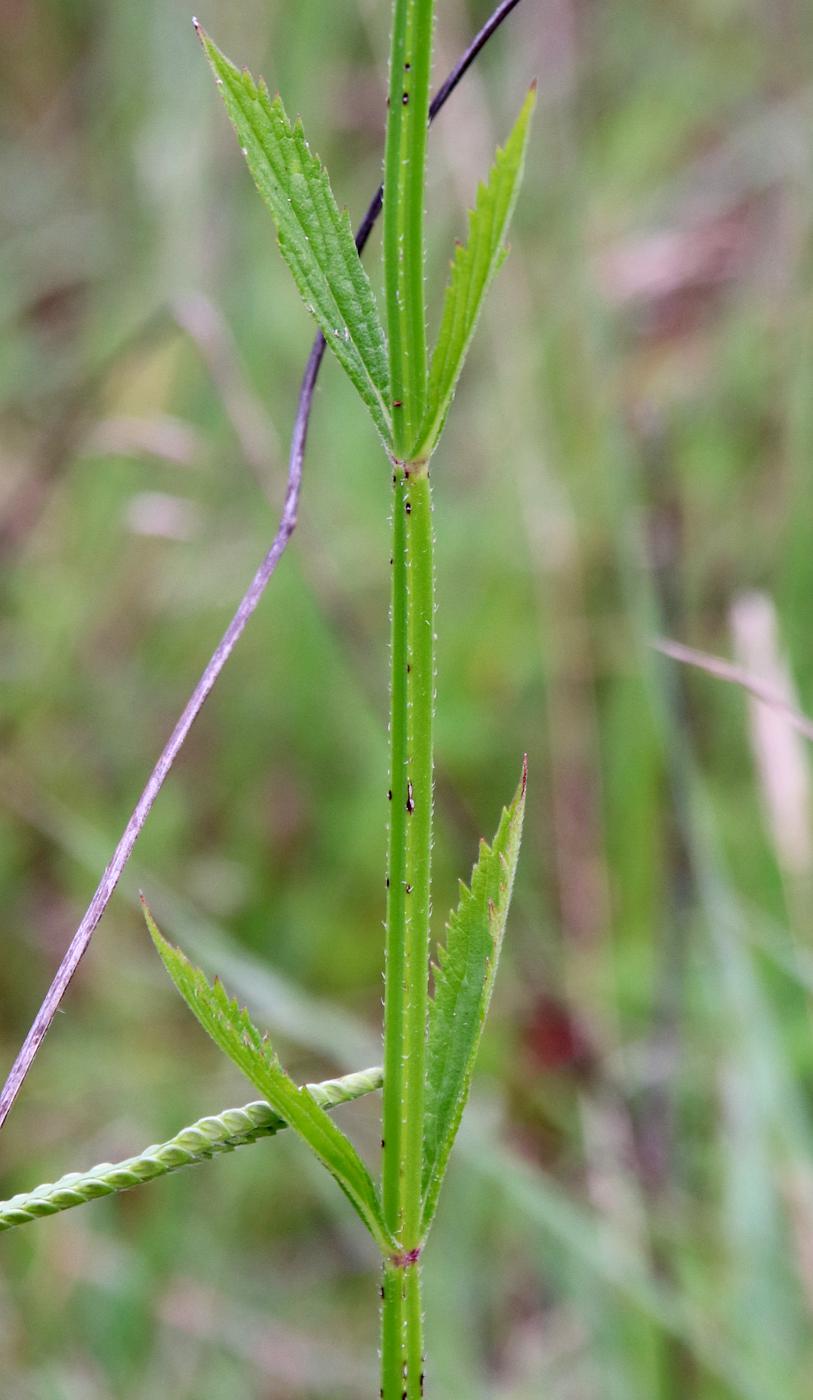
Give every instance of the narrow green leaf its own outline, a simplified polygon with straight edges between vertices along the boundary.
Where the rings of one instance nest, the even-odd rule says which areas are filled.
[[[259,1101],[198,1120],[164,1143],[149,1146],[137,1155],[114,1164],[102,1163],[86,1171],[69,1173],[54,1183],[44,1184],[0,1203],[0,1232],[99,1198],[135,1187],[189,1165],[193,1165],[278,1133],[288,1125],[266,1102]],[[381,1087],[384,1072],[375,1068],[307,1087],[316,1102],[327,1109],[351,1101]]]
[[[279,95],[271,99],[264,81],[256,82],[246,70],[241,71],[225,57],[198,24],[198,32],[255,184],[271,213],[277,229],[279,245],[300,292],[329,344],[367,407],[388,451],[391,446],[390,392],[387,348],[373,290],[358,254],[348,214],[338,209],[324,165],[310,150],[300,122],[290,123]]]
[[[203,972],[192,964],[179,949],[173,947],[164,939],[145,904],[144,913],[153,942],[179,992],[200,1023],[215,1042],[260,1091],[283,1120],[301,1137],[337,1180],[382,1251],[388,1252],[397,1246],[385,1227],[379,1196],[368,1171],[352,1143],[331,1119],[307,1087],[297,1087],[283,1069],[267,1041],[252,1023],[247,1011],[230,998],[219,981],[211,985]]]
[[[536,99],[535,83],[529,91],[514,127],[503,149],[498,149],[487,183],[479,185],[475,207],[469,214],[469,238],[467,244],[457,246],[451,265],[451,275],[445,296],[439,332],[430,367],[427,408],[411,458],[419,459],[431,456],[440,437],[475,330],[486,293],[507,254],[505,241],[521,184],[531,121]]]
[[[468,1095],[484,1022],[489,1008],[518,859],[524,815],[527,769],[524,761],[520,784],[510,806],[504,810],[492,848],[482,841],[469,888],[461,882],[461,901],[448,922],[446,945],[439,949],[438,965],[434,968],[435,990],[430,1009],[424,1139],[423,1194],[423,1228],[426,1233],[434,1215],[437,1199]]]

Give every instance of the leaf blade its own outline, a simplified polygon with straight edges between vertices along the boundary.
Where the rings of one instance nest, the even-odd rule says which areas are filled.
[[[487,182],[479,186],[474,209],[469,211],[469,241],[456,247],[445,294],[440,326],[430,365],[427,408],[411,458],[418,459],[430,458],[439,440],[476,327],[486,294],[507,253],[504,243],[521,185],[532,116],[536,99],[535,83],[530,89],[505,146],[498,149]]]
[[[422,1221],[424,1236],[434,1216],[438,1195],[467,1099],[482,1030],[491,999],[521,841],[528,765],[524,760],[521,779],[511,804],[503,811],[493,845],[489,848],[483,840],[469,887],[461,883],[461,900],[448,922],[446,943],[435,969],[435,994],[430,1008],[424,1136],[423,1194],[424,1200]]]
[[[254,182],[275,222],[280,248],[303,299],[316,320],[326,340],[364,402],[387,449],[392,445],[388,349],[372,286],[359,257],[347,211],[339,211],[324,166],[308,145],[300,120],[291,124],[279,96],[271,98],[266,86],[232,64],[198,24],[199,35]]]
[[[175,986],[201,1025],[220,1048],[261,1092],[274,1110],[310,1148],[337,1181],[382,1251],[387,1252],[397,1246],[386,1227],[378,1194],[368,1170],[351,1142],[307,1088],[296,1086],[281,1066],[277,1057],[252,1022],[247,1011],[230,998],[219,981],[210,984],[204,973],[164,939],[145,903],[144,914],[154,944]]]

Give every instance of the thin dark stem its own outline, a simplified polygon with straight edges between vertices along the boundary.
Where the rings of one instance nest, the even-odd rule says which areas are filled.
[[[18,1054],[0,1095],[0,1128],[3,1125],[76,970],[107,907],[153,805],[203,705],[235,647],[276,568],[296,527],[305,451],[314,392],[326,345],[321,333],[314,340],[302,380],[290,449],[288,482],[283,510],[274,541],[252,580],[231,621],[200,678],[154,768]],[[437,93],[430,106],[430,122],[437,115],[490,37],[520,0],[503,0],[461,57]],[[361,253],[382,209],[383,191],[379,187],[356,233],[356,245]]]
[[[512,11],[519,4],[521,0],[502,0],[450,72],[431,102],[429,111],[430,123],[442,108],[488,41]]]

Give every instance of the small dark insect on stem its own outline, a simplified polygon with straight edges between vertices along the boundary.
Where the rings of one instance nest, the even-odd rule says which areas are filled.
[[[302,380],[290,449],[287,489],[280,521],[271,547],[256,572],[233,617],[195,687],[152,772],[16,1058],[0,1095],[0,1123],[2,1127],[67,989],[112,896],[155,801],[195,721],[258,604],[296,527],[304,458],[314,392],[326,346],[321,332],[314,340]],[[437,115],[490,38],[521,0],[503,0],[465,51],[436,94],[430,106],[430,123]],[[360,253],[364,248],[382,209],[383,189],[379,187],[358,229],[355,242]]]

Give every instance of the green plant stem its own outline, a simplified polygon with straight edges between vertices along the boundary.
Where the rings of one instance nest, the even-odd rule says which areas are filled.
[[[384,268],[393,409],[393,435],[396,457],[405,458],[422,422],[426,398],[427,358],[424,274],[424,205],[433,15],[433,0],[395,0],[390,66],[389,97],[384,180]]]
[[[424,1353],[422,1299],[422,1276],[421,1261],[418,1259],[406,1269],[401,1271],[404,1275],[406,1348],[407,1354],[407,1400],[419,1400],[424,1394]]]
[[[382,1158],[382,1197],[386,1224],[402,1251],[385,1262],[382,1315],[382,1400],[418,1400],[423,1388],[422,1333],[419,1258],[421,1248],[422,1176],[427,1022],[432,808],[432,731],[434,683],[434,617],[431,500],[427,463],[409,461],[409,450],[423,418],[427,391],[427,352],[424,281],[424,207],[433,14],[433,0],[394,0],[384,184],[384,264],[393,424],[393,488],[391,643],[390,805],[384,1035],[385,1071]]]
[[[423,1325],[421,1296],[421,1263],[417,1259],[406,1264],[389,1261],[384,1264],[382,1290],[382,1375],[381,1394],[386,1400],[421,1400],[424,1394]]]
[[[395,468],[392,543],[390,827],[386,945],[384,1135],[382,1187],[386,1223],[406,1252],[421,1244],[421,1190],[427,1011],[432,820],[432,742],[434,675],[434,592],[430,478],[407,468]]]
[[[430,483],[425,466],[395,469],[392,544],[390,841],[389,845],[382,1190],[386,1225],[400,1242],[404,1258],[419,1254],[421,1246],[421,1189],[426,1056],[432,818],[432,740],[434,680],[434,581]],[[387,1400],[402,1400],[404,1376],[421,1369],[420,1274],[411,1257],[407,1266],[397,1265],[395,1271],[410,1278],[385,1283],[382,1331],[383,1392]],[[398,1367],[390,1359],[397,1338]],[[393,1389],[396,1369],[402,1383]]]

